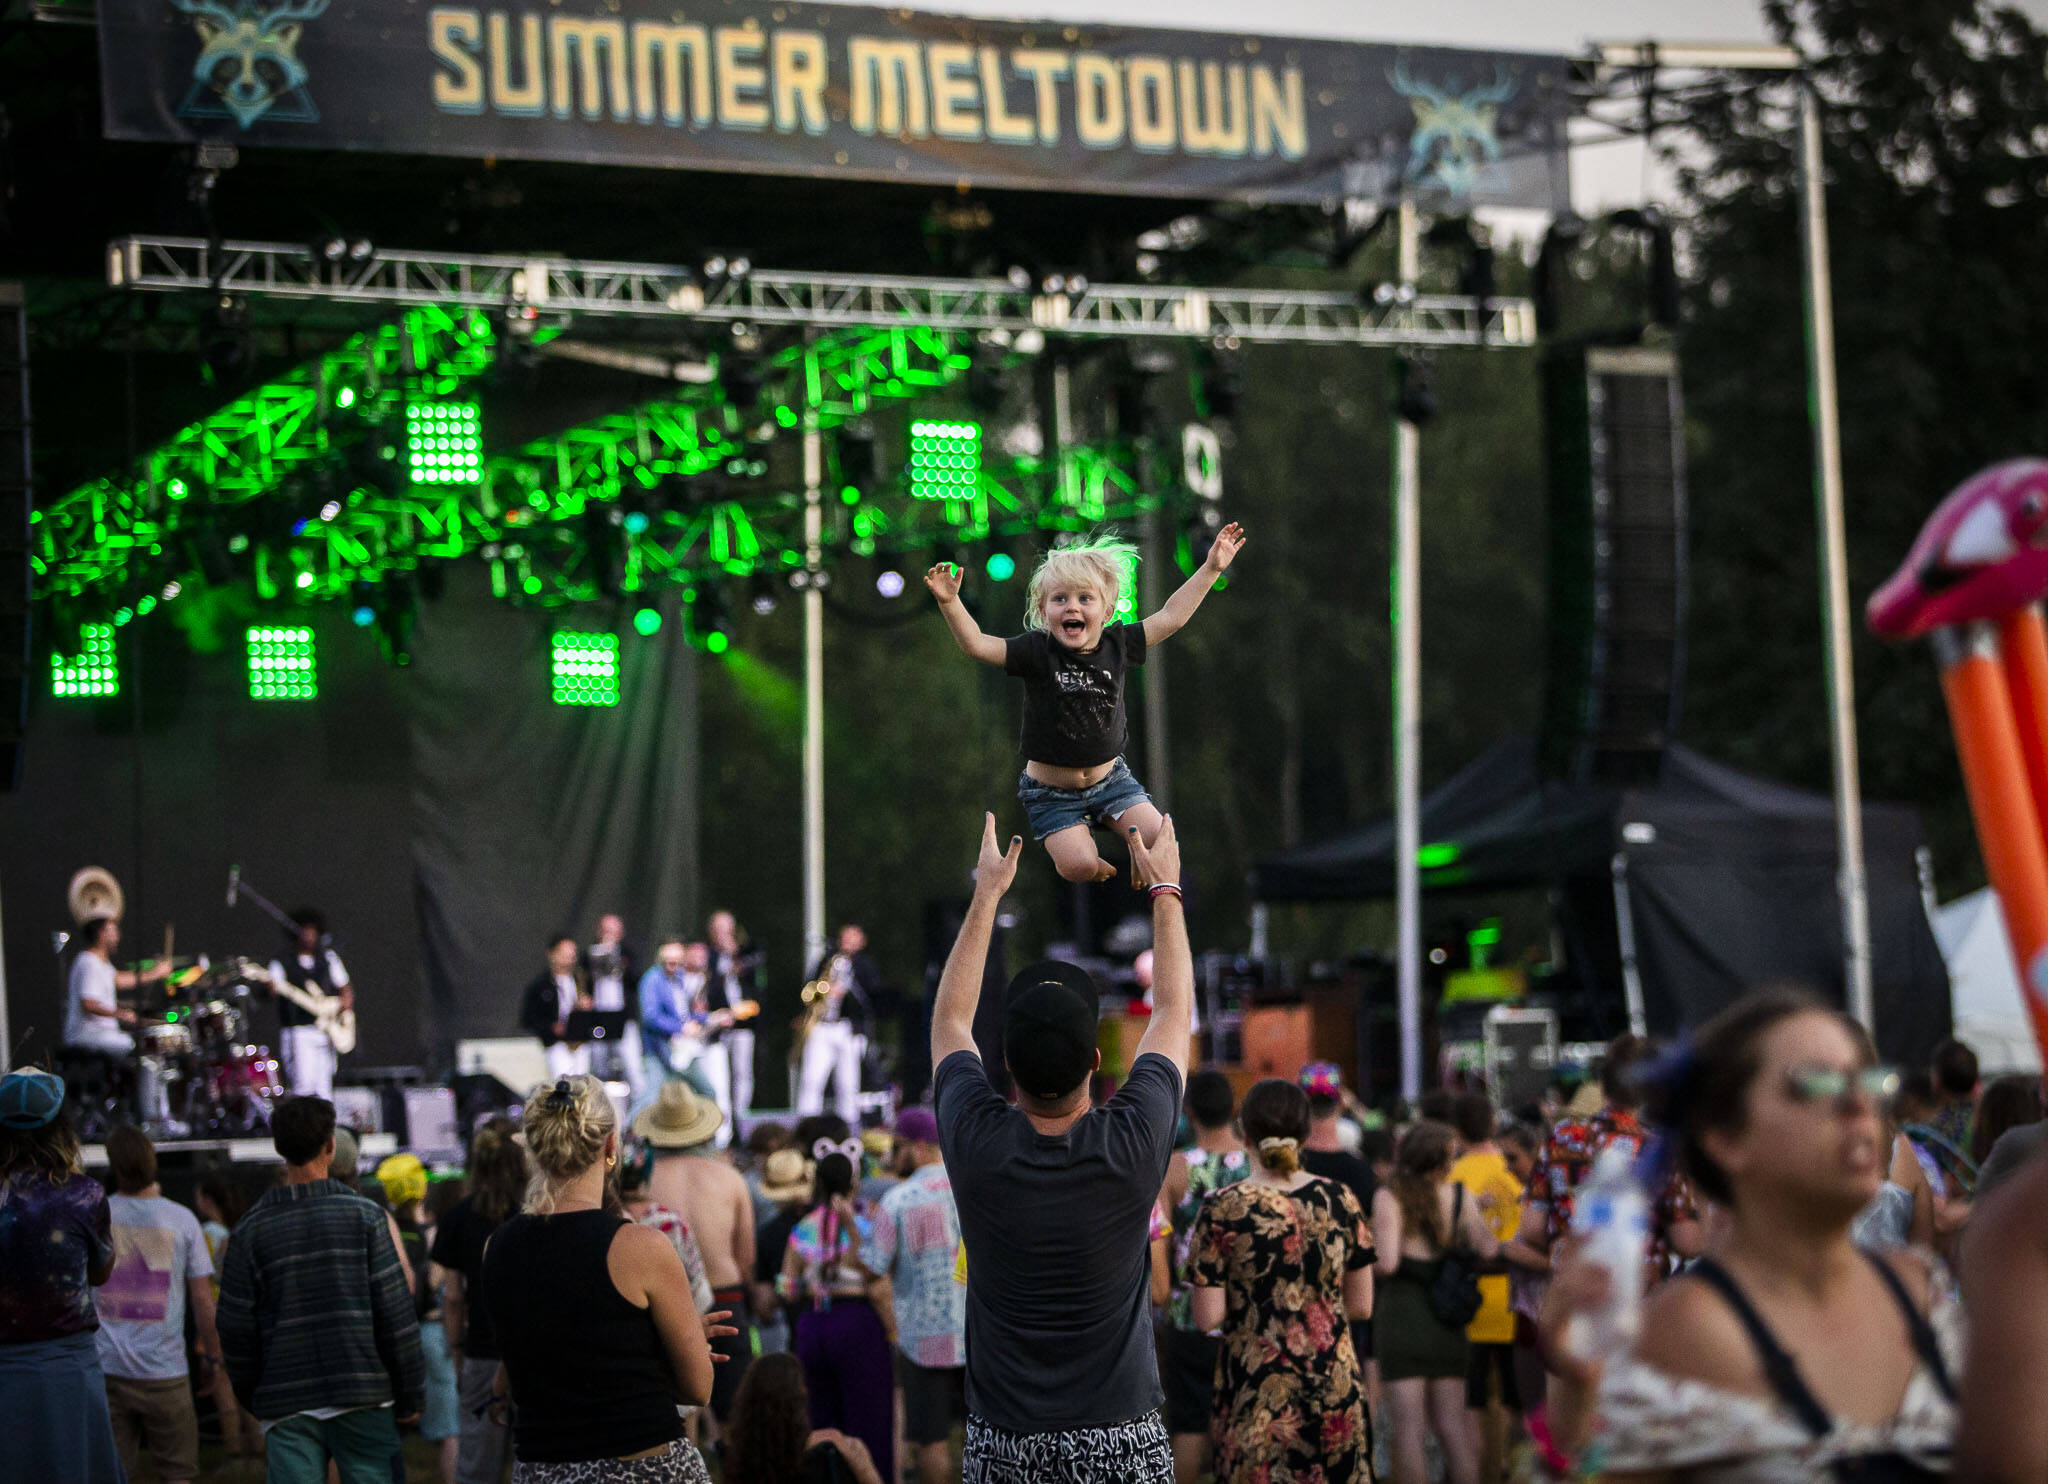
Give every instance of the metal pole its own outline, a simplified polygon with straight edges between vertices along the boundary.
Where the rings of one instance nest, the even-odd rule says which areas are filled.
[[[1611,861],[1615,914],[1626,1009],[1631,1033],[1640,1037],[1648,1035],[1646,1012],[1638,962],[1631,901],[1628,888],[1628,864],[1626,853],[1616,851]]]
[[[1820,533],[1827,672],[1839,862],[1838,882],[1844,935],[1844,983],[1848,1011],[1868,1030],[1874,1030],[1869,925],[1856,728],[1839,417],[1819,102],[1811,77],[1802,77],[1800,95],[1802,229],[1810,415],[1814,435],[1815,485]]]
[[[823,440],[816,409],[806,409],[803,428],[805,566],[809,579],[804,590],[805,726],[803,760],[803,838],[804,854],[803,911],[806,965],[820,961],[826,948],[824,805],[824,697],[823,612],[821,552],[823,519]]]
[[[1394,423],[1393,560],[1393,608],[1391,622],[1394,656],[1393,738],[1396,822],[1396,914],[1397,998],[1401,1062],[1401,1096],[1410,1102],[1420,1096],[1422,1080],[1420,884],[1420,591],[1419,428],[1401,416],[1397,400]],[[1399,281],[1411,286],[1419,276],[1419,222],[1413,201],[1404,197],[1399,208]]]
[[[1143,701],[1146,732],[1146,789],[1162,812],[1170,808],[1170,742],[1168,712],[1168,680],[1165,649],[1147,652],[1143,678]],[[1158,610],[1162,602],[1161,566],[1167,547],[1163,547],[1160,515],[1156,505],[1148,505],[1141,514],[1140,535],[1142,554],[1139,571],[1141,618]],[[1149,489],[1153,452],[1148,439],[1141,447],[1141,489]]]

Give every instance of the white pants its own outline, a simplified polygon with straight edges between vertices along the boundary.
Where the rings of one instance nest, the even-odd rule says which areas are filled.
[[[714,1055],[714,1059],[729,1060],[732,1104],[730,1121],[733,1127],[751,1112],[754,1083],[754,1058],[755,1032],[742,1026],[725,1031],[716,1049],[723,1052],[723,1058]]]
[[[796,1112],[803,1117],[823,1112],[825,1083],[829,1080],[834,1083],[834,1111],[851,1126],[858,1128],[859,1116],[858,1103],[862,1041],[851,1022],[842,1020],[821,1023],[812,1030],[802,1051]]]
[[[557,1041],[545,1047],[549,1076],[556,1079],[589,1073],[590,1068],[590,1047],[586,1045],[572,1046],[565,1042]]]
[[[691,1063],[678,1061],[677,1065],[699,1073],[710,1087],[712,1098],[724,1117],[715,1137],[715,1145],[720,1148],[728,1147],[734,1138],[735,1123],[733,1111],[731,1065],[723,1043],[702,1048]]]
[[[282,1045],[288,1088],[293,1095],[319,1097],[331,1100],[337,1061],[332,1043],[324,1032],[316,1026],[301,1025],[282,1028]]]

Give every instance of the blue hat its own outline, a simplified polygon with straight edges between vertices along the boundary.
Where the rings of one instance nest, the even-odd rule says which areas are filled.
[[[43,1127],[55,1120],[63,1106],[66,1088],[63,1079],[47,1072],[25,1070],[10,1073],[0,1080],[0,1126],[14,1129],[31,1130]]]

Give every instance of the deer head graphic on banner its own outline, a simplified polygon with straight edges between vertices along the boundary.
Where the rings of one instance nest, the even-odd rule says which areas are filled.
[[[255,0],[169,0],[176,9],[190,16],[203,44],[193,68],[194,86],[180,114],[215,115],[222,108],[245,130],[284,100],[297,96],[300,106],[291,116],[304,120],[316,117],[303,91],[309,72],[296,53],[305,22],[321,16],[331,0],[285,0],[269,8]]]
[[[1387,75],[1396,92],[1410,99],[1416,118],[1405,177],[1409,186],[1437,185],[1460,197],[1471,194],[1480,169],[1501,159],[1498,125],[1499,107],[1515,96],[1520,84],[1503,65],[1497,64],[1494,83],[1456,94],[1449,88],[1413,79],[1403,57]]]

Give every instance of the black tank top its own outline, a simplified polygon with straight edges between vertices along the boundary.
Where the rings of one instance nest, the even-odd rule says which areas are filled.
[[[516,1455],[522,1462],[563,1463],[619,1458],[665,1444],[683,1435],[668,1360],[650,1311],[635,1306],[618,1293],[608,1270],[608,1251],[626,1219],[601,1210],[542,1217],[523,1213],[506,1222],[492,1235],[484,1260],[484,1289],[511,1384]]]

